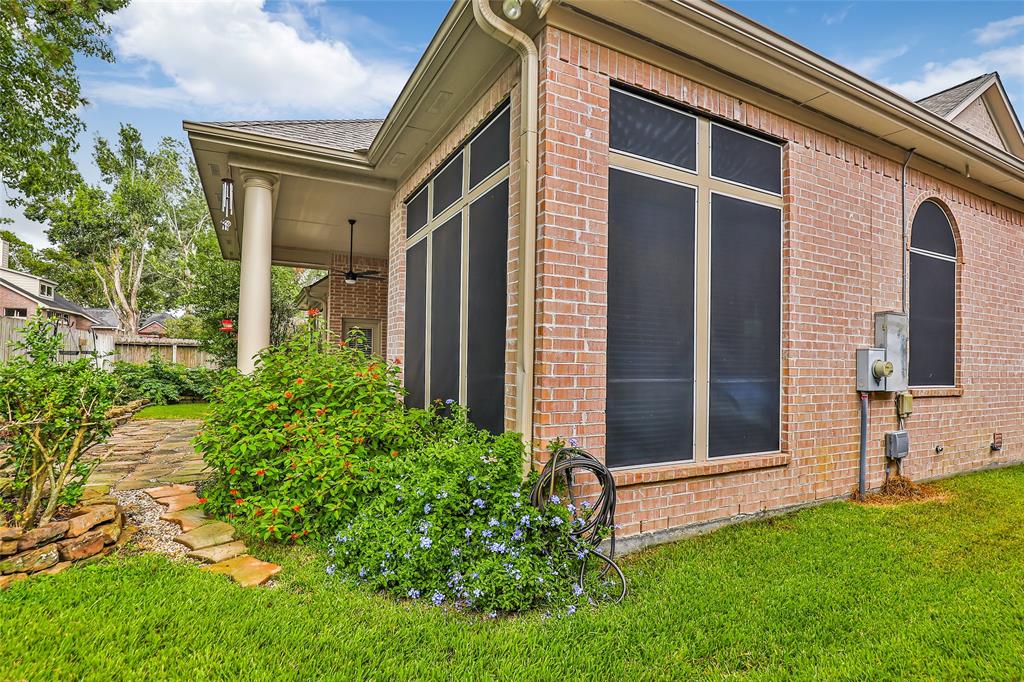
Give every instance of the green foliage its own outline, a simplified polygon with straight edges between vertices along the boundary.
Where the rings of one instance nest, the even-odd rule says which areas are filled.
[[[297,542],[336,536],[331,550],[338,558],[334,570],[398,596],[431,599],[434,603],[477,609],[518,611],[541,605],[564,604],[580,598],[573,588],[582,548],[570,536],[574,510],[555,501],[542,512],[531,506],[521,478],[524,449],[518,434],[495,436],[475,428],[458,405],[439,406],[429,411],[404,408],[397,367],[368,356],[318,328],[316,316],[285,343],[264,351],[252,376],[234,375],[219,389],[206,424],[195,442],[219,477],[205,489],[206,509],[243,525],[264,539]]]
[[[407,411],[400,401],[401,387],[396,368],[349,347],[327,331],[318,328],[317,317],[282,344],[263,350],[253,375],[226,374],[203,430],[195,440],[207,464],[221,474],[206,490],[208,510],[245,522],[264,538],[297,540],[327,535],[351,519],[358,505],[376,496],[388,481],[387,471],[420,441],[431,415],[425,411]]]
[[[335,537],[329,551],[337,559],[337,568],[350,578],[402,598],[423,599],[440,606],[488,611],[518,612],[541,606],[567,605],[580,600],[582,592],[575,583],[586,548],[572,537],[573,510],[555,495],[542,512],[529,503],[529,487],[522,482],[523,442],[518,434],[508,433],[495,437],[472,426],[463,408],[452,406],[452,417],[438,419],[431,437],[385,470],[389,485],[360,509],[354,521]]]
[[[166,334],[169,338],[188,339],[200,339],[203,331],[203,323],[201,319],[194,315],[190,314],[186,314],[179,317],[167,319],[164,323]]]
[[[164,361],[158,353],[154,352],[145,364],[140,365],[124,362],[116,362],[112,372],[118,387],[118,394],[121,402],[145,399],[156,405],[161,405],[177,403],[183,400],[195,400],[206,401],[211,398],[219,375],[218,371],[202,367],[188,368],[180,364]]]
[[[199,235],[191,269],[195,277],[194,285],[184,302],[200,322],[193,338],[200,339],[202,349],[216,357],[222,366],[235,366],[237,341],[235,334],[227,334],[219,331],[222,319],[238,320],[239,278],[239,262],[224,259],[212,227]],[[293,330],[293,319],[296,313],[295,302],[300,290],[295,269],[275,266],[271,275],[271,343],[282,343]]]
[[[147,149],[138,130],[132,125],[122,123],[115,143],[98,136],[94,146],[93,159],[102,181],[98,184],[76,183],[66,191],[33,200],[25,215],[49,223],[48,237],[68,260],[88,264],[109,308],[113,309],[124,329],[138,329],[142,311],[174,308],[191,285],[191,278],[182,267],[199,231],[208,226],[208,217],[196,209],[202,197],[193,166],[182,143],[170,137],[164,137],[154,149]]]
[[[71,2],[55,0],[0,0],[0,126],[3,142],[0,146],[0,178],[6,186],[27,197],[40,197],[64,190],[75,183],[78,176],[70,157],[77,147],[76,136],[85,128],[77,112],[87,101],[82,97],[75,60],[77,55],[113,61],[113,55],[105,41],[109,16],[127,4],[127,0],[92,0]],[[9,203],[18,203],[19,199],[8,199]]]
[[[112,430],[112,422],[105,416],[115,400],[115,382],[107,372],[97,369],[90,358],[62,364],[58,362],[62,341],[55,322],[36,315],[21,329],[23,337],[13,345],[18,353],[0,368],[0,437],[11,446],[0,452],[0,471],[11,470],[13,480],[0,496],[0,516],[5,511],[15,524],[29,527],[49,521],[61,505],[74,503],[78,498],[91,470],[81,457],[93,445],[103,440]]]

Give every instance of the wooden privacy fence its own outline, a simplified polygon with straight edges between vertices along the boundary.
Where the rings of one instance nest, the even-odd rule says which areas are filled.
[[[144,364],[155,352],[165,361],[178,363],[188,367],[215,367],[213,356],[201,350],[198,341],[190,339],[179,339],[138,336],[117,336],[115,346],[115,359],[135,364]]]
[[[144,364],[155,350],[164,361],[179,363],[187,367],[214,367],[214,358],[200,349],[198,341],[189,339],[174,339],[137,336],[117,336],[107,333],[97,333],[70,328],[62,325],[58,327],[58,333],[62,336],[63,342],[60,358],[65,361],[72,361],[96,351],[105,366],[114,361],[124,361],[136,364]],[[0,362],[4,362],[15,352],[11,347],[11,342],[22,339],[18,330],[26,324],[26,320],[18,318],[0,317]]]

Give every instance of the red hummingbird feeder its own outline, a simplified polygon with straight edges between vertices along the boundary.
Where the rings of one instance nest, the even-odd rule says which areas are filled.
[[[223,333],[235,333],[236,331],[233,320],[229,319],[223,319],[220,326],[219,331]]]

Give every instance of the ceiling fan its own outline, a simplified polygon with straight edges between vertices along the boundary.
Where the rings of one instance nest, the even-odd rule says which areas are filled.
[[[348,267],[344,275],[344,280],[346,284],[354,284],[360,279],[370,279],[379,280],[384,278],[379,276],[379,271],[371,270],[356,272],[353,269],[353,251],[354,231],[356,219],[347,219],[350,226],[350,238],[349,261]]]

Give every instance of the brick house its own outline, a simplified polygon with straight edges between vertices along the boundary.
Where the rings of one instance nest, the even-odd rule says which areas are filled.
[[[86,331],[98,326],[100,322],[85,309],[60,295],[55,282],[10,268],[8,244],[0,239],[0,316],[4,317],[24,319],[33,316],[37,310],[43,310],[48,317],[55,317],[68,327]]]
[[[311,290],[336,331],[375,322],[383,355],[402,360],[409,405],[450,397],[465,403],[481,426],[524,432],[537,458],[554,437],[573,438],[613,468],[619,496],[617,522],[638,541],[670,537],[695,526],[847,495],[858,484],[860,436],[855,351],[876,344],[875,312],[909,312],[909,392],[914,398],[904,472],[918,480],[1024,460],[1024,133],[996,73],[987,74],[914,103],[709,0],[602,2],[583,0],[505,2],[508,18],[484,0],[456,1],[389,114],[382,120],[185,123],[225,256],[242,260],[238,367],[251,371],[253,354],[269,341],[269,275],[271,262],[329,270]],[[876,488],[887,474],[882,434],[900,427],[892,392],[874,391],[867,398],[866,483]],[[352,271],[377,270],[379,279],[351,277]]]

